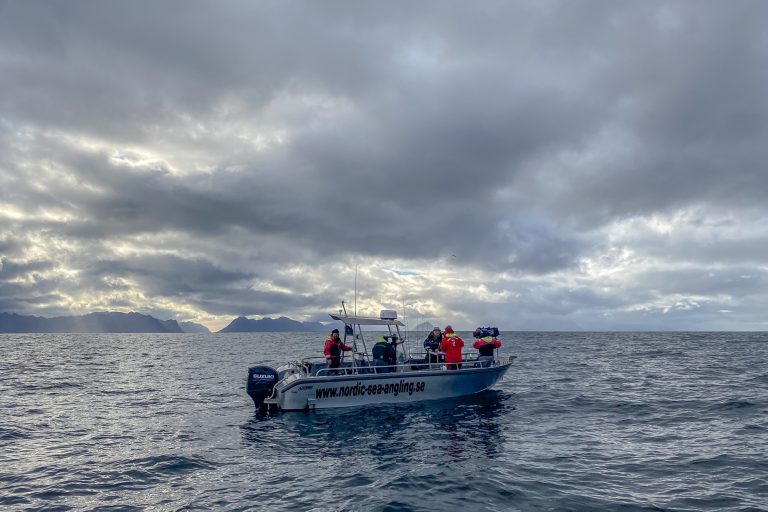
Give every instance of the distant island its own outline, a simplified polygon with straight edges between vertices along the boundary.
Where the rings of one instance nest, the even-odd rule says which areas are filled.
[[[249,319],[242,316],[235,319],[218,333],[250,332],[327,332],[336,327],[343,328],[342,324],[337,325],[328,325],[318,322],[301,322],[285,317],[280,317],[275,319],[267,318],[257,320]]]
[[[414,331],[419,332],[429,332],[433,330],[435,326],[432,323],[428,322],[424,322],[417,325],[413,329]]]
[[[129,313],[109,312],[97,312],[80,316],[65,316],[49,318],[34,316],[27,316],[10,313],[0,313],[0,333],[189,333],[193,332],[202,333],[210,332],[205,326],[191,322],[178,322],[174,319],[160,320],[148,315],[133,312]]]

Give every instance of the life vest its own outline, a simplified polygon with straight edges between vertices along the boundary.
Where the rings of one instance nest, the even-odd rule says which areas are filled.
[[[494,351],[496,347],[492,342],[492,336],[487,336],[480,339],[486,343],[479,348],[479,356],[493,356]]]
[[[478,339],[473,345],[474,348],[478,349],[479,353],[479,356],[494,356],[494,349],[500,348],[501,344],[499,340],[489,335]]]

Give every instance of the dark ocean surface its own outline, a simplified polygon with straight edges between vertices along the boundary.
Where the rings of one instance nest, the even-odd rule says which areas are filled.
[[[768,333],[506,333],[502,353],[519,355],[507,377],[491,391],[465,399],[258,417],[244,387],[248,365],[261,361],[277,362],[320,353],[324,339],[318,334],[249,333],[221,335],[163,334],[55,335],[0,335],[0,510],[14,510],[654,510],[727,511],[768,510]]]

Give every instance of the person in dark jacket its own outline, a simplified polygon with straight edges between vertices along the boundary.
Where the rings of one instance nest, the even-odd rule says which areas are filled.
[[[427,354],[427,363],[433,364],[442,362],[439,352],[439,348],[442,341],[442,333],[439,327],[435,327],[433,329],[424,341],[424,347]]]
[[[334,369],[339,367],[341,359],[341,352],[354,350],[351,347],[343,343],[340,338],[338,329],[334,329],[329,337],[325,340],[324,353],[330,369]]]
[[[391,341],[387,341],[386,337],[383,336],[378,338],[372,349],[373,365],[377,367],[377,372],[382,371],[393,371],[397,358],[397,353],[396,349],[397,337],[393,336],[391,337]]]

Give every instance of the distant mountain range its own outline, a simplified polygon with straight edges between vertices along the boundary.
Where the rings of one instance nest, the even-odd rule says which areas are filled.
[[[26,316],[13,313],[0,313],[0,333],[209,333],[208,328],[200,324],[189,322],[178,322],[174,319],[160,320],[151,316],[138,313],[97,312],[80,316],[65,316],[49,318],[34,316]],[[284,317],[255,320],[244,317],[238,317],[218,333],[247,332],[329,332],[335,327],[343,330],[343,325],[340,321],[327,324],[316,322],[303,322]]]
[[[281,317],[274,319],[270,318],[266,318],[258,320],[249,319],[241,316],[235,319],[228,325],[219,331],[221,333],[246,332],[328,332],[335,327],[318,322],[301,322],[285,317]],[[340,322],[338,328],[344,328]]]
[[[184,322],[179,322],[179,325],[184,333],[210,333],[210,330],[205,326],[201,324],[187,321],[186,322],[182,321]]]
[[[80,316],[66,316],[50,318],[34,316],[27,316],[9,313],[0,313],[0,333],[163,333],[210,332],[205,326],[190,322],[184,322],[180,324],[175,320],[160,320],[148,315],[137,313],[99,312]]]

